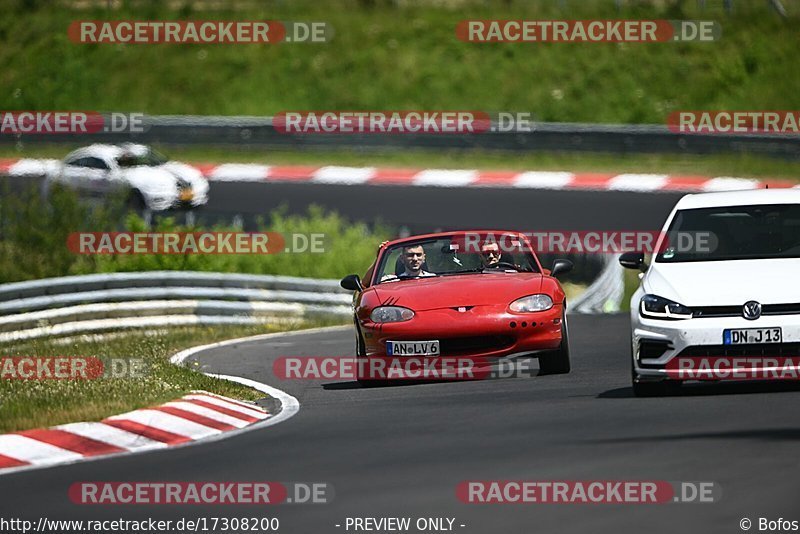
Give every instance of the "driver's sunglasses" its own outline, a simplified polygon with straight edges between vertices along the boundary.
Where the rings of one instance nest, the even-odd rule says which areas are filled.
[[[485,251],[481,253],[484,256],[499,256],[501,255],[500,251]]]

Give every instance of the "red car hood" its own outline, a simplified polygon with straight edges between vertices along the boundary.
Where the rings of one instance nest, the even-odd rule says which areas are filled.
[[[543,276],[539,273],[499,273],[497,274],[476,274],[423,278],[394,282],[386,282],[372,287],[381,303],[404,306],[417,311],[463,306],[493,305],[498,304],[506,305],[518,298],[540,292]]]

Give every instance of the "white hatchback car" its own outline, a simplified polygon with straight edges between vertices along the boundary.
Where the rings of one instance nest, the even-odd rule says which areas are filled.
[[[791,367],[779,370],[800,378],[800,189],[761,190],[687,195],[678,202],[666,222],[651,263],[647,264],[643,253],[629,252],[619,258],[624,267],[643,270],[640,286],[631,299],[632,385],[637,397],[667,393],[687,379],[783,378],[774,367],[778,360]],[[680,235],[693,237],[695,244],[681,248],[672,245],[680,242]]]
[[[82,196],[103,197],[116,192],[128,192],[130,205],[137,210],[147,209],[157,211],[181,207],[190,208],[205,205],[208,201],[209,184],[200,171],[186,164],[170,161],[146,145],[125,143],[120,145],[94,144],[74,151],[66,156],[57,172],[47,178],[46,189],[55,182],[75,190]]]

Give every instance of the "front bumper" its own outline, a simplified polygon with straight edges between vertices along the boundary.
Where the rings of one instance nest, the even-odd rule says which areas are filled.
[[[509,313],[505,306],[474,306],[462,312],[452,308],[416,312],[415,317],[407,322],[379,324],[361,320],[360,325],[364,339],[367,357],[387,357],[386,341],[410,341],[439,340],[442,357],[499,359],[507,356],[559,348],[562,336],[562,305],[556,304],[550,310],[532,313]]]
[[[756,320],[747,320],[741,317],[696,318],[672,321],[643,318],[638,312],[632,320],[632,350],[634,375],[644,381],[674,378],[667,369],[676,364],[675,358],[703,356],[711,358],[718,357],[751,356],[757,358],[763,358],[786,355],[789,347],[794,351],[795,344],[800,343],[800,315],[779,315],[763,316]],[[743,345],[723,345],[723,330],[729,329],[769,328],[779,326],[782,330],[782,344]]]

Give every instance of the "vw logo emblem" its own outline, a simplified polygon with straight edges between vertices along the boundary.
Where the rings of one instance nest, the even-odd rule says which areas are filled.
[[[748,320],[754,320],[758,319],[761,315],[762,311],[762,307],[760,303],[756,301],[748,301],[743,305],[742,314],[743,317]]]

